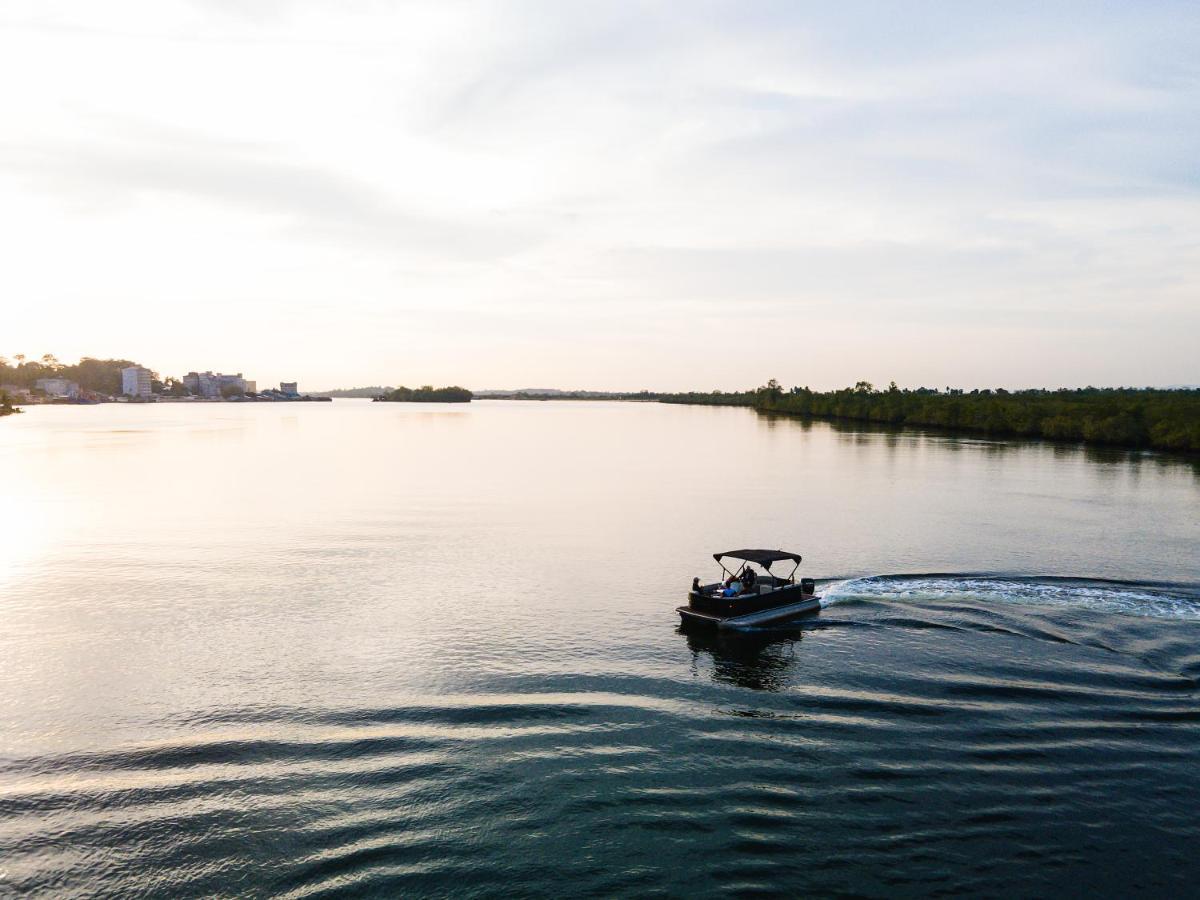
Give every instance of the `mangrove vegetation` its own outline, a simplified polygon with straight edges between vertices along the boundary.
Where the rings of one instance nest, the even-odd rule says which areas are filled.
[[[889,425],[927,427],[1002,437],[1036,438],[1135,448],[1200,452],[1200,389],[1101,388],[1021,390],[899,389],[894,382],[882,391],[865,381],[837,391],[819,392],[803,386],[784,390],[774,379],[754,391],[735,393],[683,394],[661,395],[661,401],[670,403],[747,406],[763,412],[822,419],[861,421]]]

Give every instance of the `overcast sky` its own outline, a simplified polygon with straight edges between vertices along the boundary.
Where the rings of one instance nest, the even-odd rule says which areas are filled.
[[[1200,4],[1182,3],[573,3],[315,3],[274,0],[0,3],[0,354],[128,356],[166,375],[211,368],[313,389],[376,383],[460,383],[471,387],[744,388],[772,378],[824,388],[894,379],[903,386],[1039,386],[1200,382]]]

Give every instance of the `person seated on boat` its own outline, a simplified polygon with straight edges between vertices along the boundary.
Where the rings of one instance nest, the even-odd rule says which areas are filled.
[[[725,584],[725,588],[722,593],[722,597],[732,597],[736,596],[742,592],[743,586],[737,575],[730,575]]]
[[[744,590],[749,591],[755,588],[757,581],[757,576],[754,570],[747,566],[744,570],[742,578]]]

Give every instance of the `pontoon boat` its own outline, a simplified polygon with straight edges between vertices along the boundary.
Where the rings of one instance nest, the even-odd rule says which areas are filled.
[[[815,593],[815,581],[809,578],[795,579],[795,574],[801,561],[801,555],[779,550],[743,549],[713,554],[727,577],[722,581],[704,585],[696,578],[688,595],[688,605],[677,608],[684,626],[735,630],[779,623],[799,615],[820,609],[820,599]],[[794,562],[793,570],[785,577],[774,576],[769,570],[773,564],[788,561]],[[726,567],[724,559],[732,560],[732,568]]]

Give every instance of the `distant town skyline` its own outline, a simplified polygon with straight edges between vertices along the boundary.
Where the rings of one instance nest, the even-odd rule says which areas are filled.
[[[739,390],[775,379],[827,390],[865,380],[911,387],[1166,385],[1199,383],[1200,247],[1200,7],[1179,1],[1122,5],[913,3],[904,5],[443,3],[318,5],[291,0],[84,3],[10,2],[0,14],[0,78],[20,89],[0,92],[0,233],[6,245],[0,353],[127,358],[164,374],[244,371],[263,385],[296,379],[315,390],[422,383],[489,389]]]

